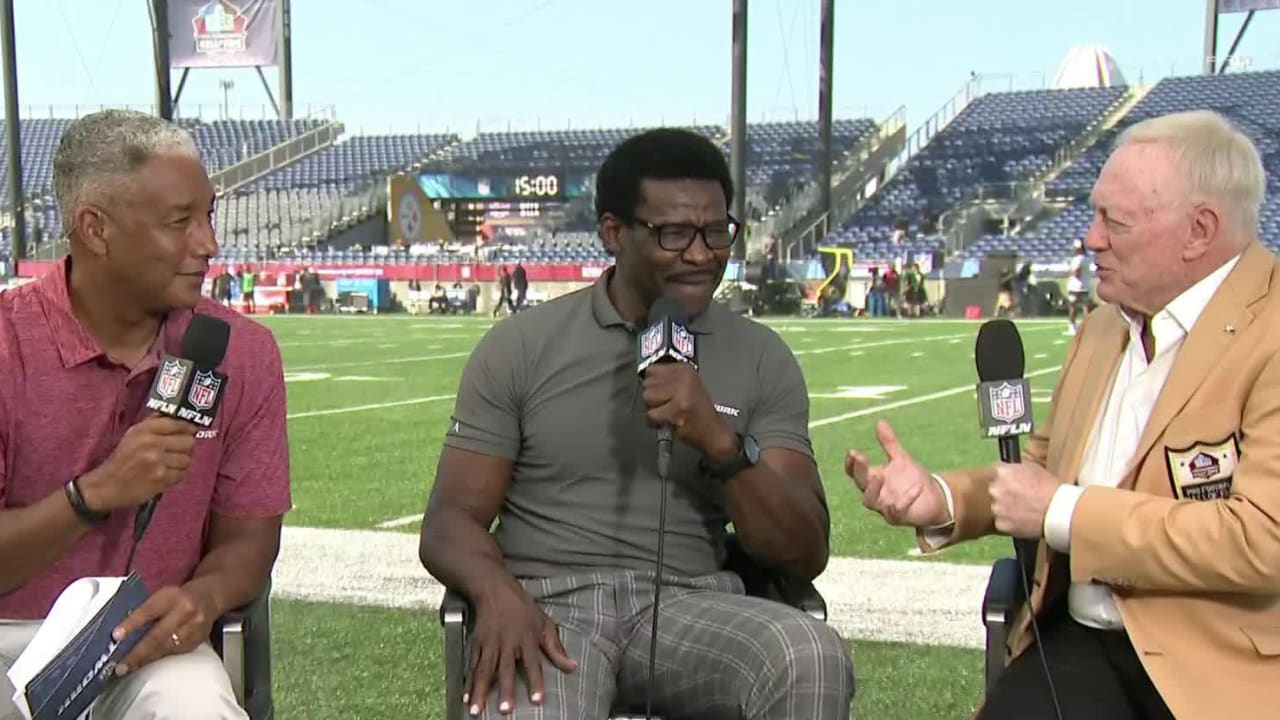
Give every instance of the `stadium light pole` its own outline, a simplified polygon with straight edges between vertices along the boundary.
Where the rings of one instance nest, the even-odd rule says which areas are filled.
[[[831,182],[833,102],[833,76],[834,0],[823,0],[821,8],[820,44],[819,107],[819,170],[818,174],[819,192],[819,214],[828,218],[826,232],[830,233],[830,213],[832,205],[832,193]]]
[[[24,211],[24,195],[22,183],[20,118],[19,114],[15,38],[15,20],[13,0],[3,0],[0,4],[0,41],[2,45],[4,69],[5,105],[9,194],[12,223],[11,260],[9,274],[13,277],[17,277],[18,261],[26,258],[26,227]]]
[[[1210,75],[1215,74],[1219,12],[1219,0],[1206,0],[1205,29],[1203,59],[1203,74]]]
[[[166,120],[173,120],[173,97],[170,78],[170,58],[168,0],[152,0],[153,44],[155,59],[155,71],[157,115]]]
[[[291,7],[290,0],[279,0],[278,5],[279,10],[278,25],[279,35],[277,44],[279,77],[278,84],[280,99],[278,110],[279,117],[283,120],[292,120],[294,110],[291,47]]]
[[[746,201],[746,106],[747,40],[747,0],[734,0],[732,27],[732,79],[730,119],[731,135],[730,163],[734,194],[732,200],[731,213],[749,228],[751,219],[747,216]],[[733,258],[740,260],[745,260],[747,238],[745,233],[733,247]]]

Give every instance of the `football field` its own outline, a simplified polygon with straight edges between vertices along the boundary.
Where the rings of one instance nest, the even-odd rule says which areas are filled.
[[[435,610],[442,590],[417,563],[415,540],[463,363],[492,321],[480,318],[279,316],[264,319],[279,341],[285,359],[294,499],[274,580],[273,647],[277,707],[282,718],[441,718],[441,636]],[[858,718],[964,718],[970,714],[982,691],[980,599],[990,561],[1011,551],[1008,538],[992,538],[921,559],[910,530],[889,527],[864,507],[842,468],[845,451],[852,446],[882,457],[872,430],[877,419],[889,419],[907,449],[933,470],[994,461],[995,443],[978,439],[973,346],[979,323],[936,319],[898,321],[765,319],[796,352],[811,395],[811,432],[832,514],[832,563],[816,584],[828,601],[832,622],[852,644],[858,677]],[[1062,320],[1020,322],[1037,421],[1043,417],[1068,340]]]

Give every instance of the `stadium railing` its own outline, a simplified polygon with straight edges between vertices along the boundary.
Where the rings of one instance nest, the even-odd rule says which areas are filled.
[[[245,710],[251,720],[274,720],[271,674],[270,627],[270,581],[259,596],[244,606],[222,616],[214,624],[209,641],[222,660],[238,704]]]
[[[827,607],[824,599],[812,583],[796,584],[789,583],[758,565],[743,550],[735,534],[730,534],[725,538],[728,551],[724,569],[737,573],[743,582],[748,595],[781,602],[801,610],[824,623],[827,619]],[[469,602],[456,591],[447,588],[440,609],[440,621],[444,629],[445,697],[445,720],[463,720],[465,707],[461,701],[467,667],[467,637],[474,619]],[[614,707],[610,714],[610,720],[639,720],[645,716],[644,708]]]

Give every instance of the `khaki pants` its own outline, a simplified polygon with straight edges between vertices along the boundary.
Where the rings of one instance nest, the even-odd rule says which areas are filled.
[[[90,720],[246,720],[248,716],[238,706],[220,658],[207,642],[188,653],[164,657],[114,682],[95,702],[89,715]],[[0,620],[0,720],[22,720],[22,714],[12,702],[14,691],[6,673],[31,640],[40,625],[38,621]]]

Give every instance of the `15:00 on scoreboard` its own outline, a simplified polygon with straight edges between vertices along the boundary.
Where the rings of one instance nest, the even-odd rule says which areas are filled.
[[[559,177],[553,174],[540,174],[536,175],[519,175],[514,180],[514,192],[519,197],[554,198],[560,196],[562,183]]]

